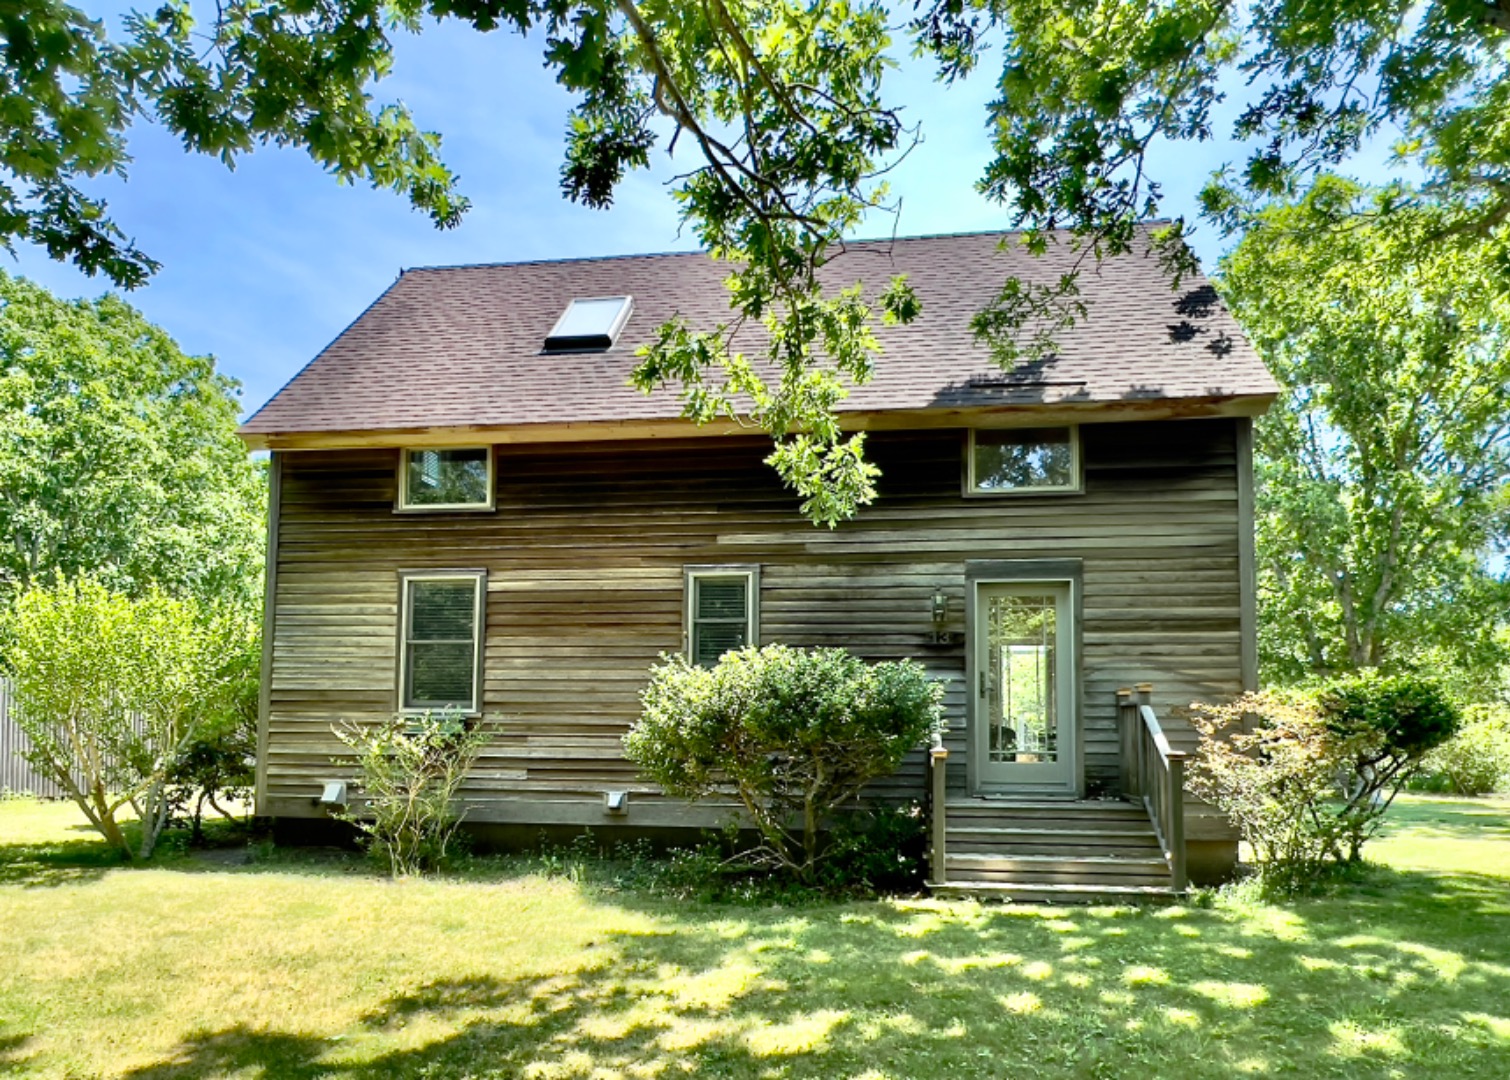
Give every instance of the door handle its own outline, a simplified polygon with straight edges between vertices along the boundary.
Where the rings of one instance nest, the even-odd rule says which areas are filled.
[[[979,696],[984,699],[988,693],[988,681],[986,672],[983,668],[979,673]]]

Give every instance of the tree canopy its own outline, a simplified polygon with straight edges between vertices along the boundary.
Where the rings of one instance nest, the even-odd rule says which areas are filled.
[[[260,466],[250,461],[235,432],[240,408],[238,383],[216,371],[212,358],[188,356],[162,331],[117,297],[66,303],[30,282],[0,274],[0,491],[0,593],[46,582],[56,572],[71,580],[85,573],[135,596],[154,584],[177,593],[254,604],[260,602],[265,487]]]
[[[746,407],[778,443],[771,459],[815,521],[835,523],[875,495],[861,437],[844,434],[832,410],[850,387],[868,380],[875,358],[874,319],[915,319],[919,304],[902,279],[873,294],[820,284],[819,270],[842,252],[844,239],[889,206],[884,173],[916,143],[883,85],[898,24],[946,80],[970,77],[994,48],[1001,58],[1000,92],[987,117],[995,156],[979,182],[1033,249],[1070,242],[1090,261],[1130,249],[1138,221],[1168,211],[1153,165],[1159,145],[1232,135],[1247,155],[1208,185],[1200,207],[1184,207],[1152,236],[1174,283],[1193,266],[1183,237],[1196,214],[1238,229],[1272,199],[1291,200],[1374,138],[1398,132],[1397,151],[1425,180],[1374,211],[1432,203],[1439,241],[1493,233],[1510,213],[1510,95],[1505,66],[1510,9],[1499,0],[1363,3],[1299,0],[1240,5],[1229,0],[1088,0],[1066,6],[1031,0],[938,0],[912,5],[853,0],[222,0],[200,21],[188,0],[130,17],[117,37],[64,0],[16,0],[0,12],[0,171],[0,240],[38,242],[53,255],[131,287],[156,268],[86,191],[88,178],[125,169],[127,129],[146,118],[180,135],[187,148],[231,161],[263,144],[300,146],[338,178],[394,189],[443,227],[454,225],[469,205],[441,156],[440,140],[399,103],[380,101],[374,86],[392,68],[395,36],[454,19],[484,31],[541,32],[546,64],[575,98],[560,172],[564,194],[591,206],[608,206],[619,183],[658,146],[691,148],[694,158],[672,189],[695,236],[730,266],[731,314],[723,327],[663,326],[636,376],[642,389],[670,383],[699,421]],[[1081,315],[1073,272],[1046,286],[1009,279],[973,324],[1002,360],[1052,350],[1056,332]],[[730,351],[731,331],[746,321],[765,326],[770,344],[755,360]],[[1231,95],[1241,106],[1229,131],[1218,129],[1218,108]]]
[[[1501,631],[1510,607],[1501,549],[1510,521],[1510,360],[1504,341],[1510,303],[1503,284],[1509,254],[1502,244],[1424,247],[1424,238],[1442,227],[1438,211],[1398,210],[1386,222],[1372,211],[1394,196],[1330,176],[1319,179],[1305,199],[1263,211],[1221,268],[1221,289],[1286,391],[1257,426],[1261,647],[1268,676],[1284,681],[1369,667],[1433,666],[1488,680],[1506,659]]]

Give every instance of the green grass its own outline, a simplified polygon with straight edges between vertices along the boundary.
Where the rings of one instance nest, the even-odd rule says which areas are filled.
[[[148,870],[115,866],[66,807],[0,802],[0,1075],[145,1078],[634,1077],[1181,1077],[1510,1077],[1510,802],[1404,797],[1373,854],[1385,867],[1340,895],[1276,906],[1223,898],[1212,907],[1051,909],[910,901],[751,908],[677,903],[489,866],[464,880],[384,881],[350,860],[305,858],[234,867],[183,856]]]

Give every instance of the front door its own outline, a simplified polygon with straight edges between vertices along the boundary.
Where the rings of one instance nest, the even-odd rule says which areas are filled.
[[[972,645],[975,670],[973,739],[976,785],[982,792],[1071,793],[1076,789],[1074,772],[1076,727],[1075,716],[1073,598],[1070,582],[977,583]]]

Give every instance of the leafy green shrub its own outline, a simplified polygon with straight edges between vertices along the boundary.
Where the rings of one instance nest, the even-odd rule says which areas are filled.
[[[334,729],[337,737],[354,751],[362,798],[337,816],[354,824],[366,837],[368,849],[395,877],[415,875],[442,867],[463,816],[455,803],[460,788],[487,739],[485,731],[470,726],[456,712],[428,713],[418,716],[398,716],[372,727],[352,724]]]
[[[1191,718],[1201,740],[1187,772],[1190,791],[1225,812],[1253,849],[1267,889],[1284,892],[1318,881],[1337,866],[1356,863],[1391,801],[1430,750],[1444,742],[1458,726],[1458,711],[1435,686],[1414,677],[1386,677],[1350,676],[1311,691],[1251,693],[1226,706],[1197,704]]]
[[[821,832],[837,809],[855,798],[868,783],[897,769],[906,753],[931,736],[942,724],[942,686],[911,660],[870,665],[841,649],[800,649],[777,645],[727,653],[714,668],[699,668],[681,657],[666,658],[652,671],[641,717],[623,741],[628,758],[671,795],[691,799],[730,794],[739,800],[764,842],[755,855],[809,883],[822,857]]]
[[[231,702],[243,688],[249,654],[256,652],[256,625],[242,613],[170,596],[154,588],[136,599],[113,591],[89,577],[23,590],[5,617],[6,664],[14,684],[14,718],[32,744],[27,757],[36,770],[59,785],[110,844],[132,859],[149,859],[170,816],[172,779],[197,741],[218,737],[233,713]],[[138,841],[133,845],[117,819],[128,806],[142,822]]]
[[[1341,677],[1321,686],[1315,697],[1325,712],[1329,724],[1344,735],[1373,730],[1380,738],[1370,752],[1376,760],[1368,764],[1398,769],[1413,768],[1424,754],[1452,737],[1462,722],[1461,712],[1438,683],[1415,675],[1386,676],[1372,670]]]
[[[237,801],[249,806],[255,783],[255,761],[261,649],[254,644],[234,659],[229,674],[232,682],[219,704],[221,712],[203,732],[190,741],[168,775],[168,793],[171,821],[189,828],[191,843],[203,840],[203,821],[206,805],[228,821],[235,818],[221,803]]]
[[[914,802],[899,806],[881,806],[841,816],[832,830],[819,882],[830,891],[844,893],[859,891],[888,893],[909,892],[919,889],[924,882],[927,821],[921,803]]]
[[[1421,790],[1465,796],[1477,796],[1491,794],[1510,786],[1510,716],[1504,709],[1481,709],[1474,712],[1456,735],[1428,753],[1423,761],[1421,770],[1411,786]]]

